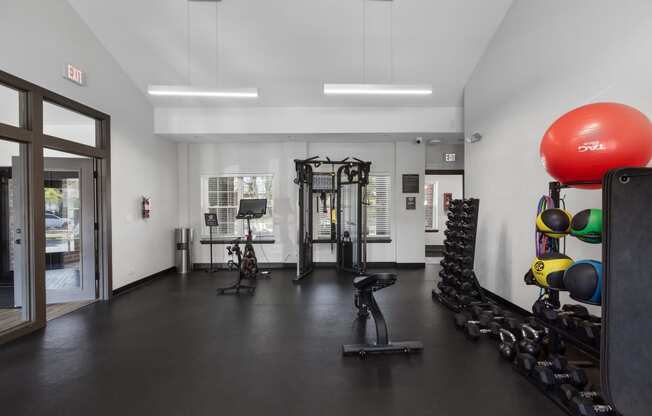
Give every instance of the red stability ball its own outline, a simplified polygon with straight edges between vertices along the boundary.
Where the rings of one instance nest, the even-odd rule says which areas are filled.
[[[608,170],[621,167],[637,167],[647,165],[652,157],[652,125],[647,117],[635,108],[620,103],[594,103],[577,108],[563,115],[548,128],[540,144],[540,156],[546,170],[554,178],[563,184],[571,184],[575,182],[600,181]],[[579,184],[574,186],[579,188],[594,189],[600,188],[602,184]]]

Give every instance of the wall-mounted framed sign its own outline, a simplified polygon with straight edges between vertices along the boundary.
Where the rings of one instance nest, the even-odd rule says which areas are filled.
[[[420,193],[419,180],[419,174],[402,174],[402,193]]]
[[[416,197],[406,197],[406,210],[416,210]]]

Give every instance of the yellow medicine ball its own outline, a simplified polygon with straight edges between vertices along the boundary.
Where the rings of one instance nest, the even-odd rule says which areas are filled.
[[[552,238],[561,238],[570,233],[572,217],[571,214],[564,210],[557,208],[551,208],[543,211],[539,214],[536,220],[536,227],[538,231]]]
[[[564,272],[573,264],[573,260],[569,257],[560,253],[547,253],[535,259],[532,264],[531,270],[536,281],[539,286],[560,290],[564,290],[563,279]]]

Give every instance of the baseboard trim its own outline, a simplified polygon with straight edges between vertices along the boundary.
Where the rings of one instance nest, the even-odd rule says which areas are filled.
[[[425,268],[425,262],[421,263],[395,263],[397,269],[418,269]]]
[[[120,295],[135,289],[148,283],[162,276],[171,272],[175,271],[176,267],[171,267],[161,271],[145,277],[118,288],[112,291],[112,296]]]
[[[279,262],[265,263],[259,262],[258,264],[260,269],[289,269],[296,268],[296,263],[283,263]],[[193,270],[197,271],[202,270],[208,270],[210,267],[210,263],[193,263]],[[220,270],[228,270],[227,263],[213,263],[213,268]]]

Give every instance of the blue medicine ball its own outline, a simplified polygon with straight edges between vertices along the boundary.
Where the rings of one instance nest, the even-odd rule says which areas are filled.
[[[601,262],[594,260],[581,260],[574,263],[565,271],[563,279],[564,285],[569,292],[572,298],[581,302],[597,305],[601,305],[602,294],[603,268]]]

